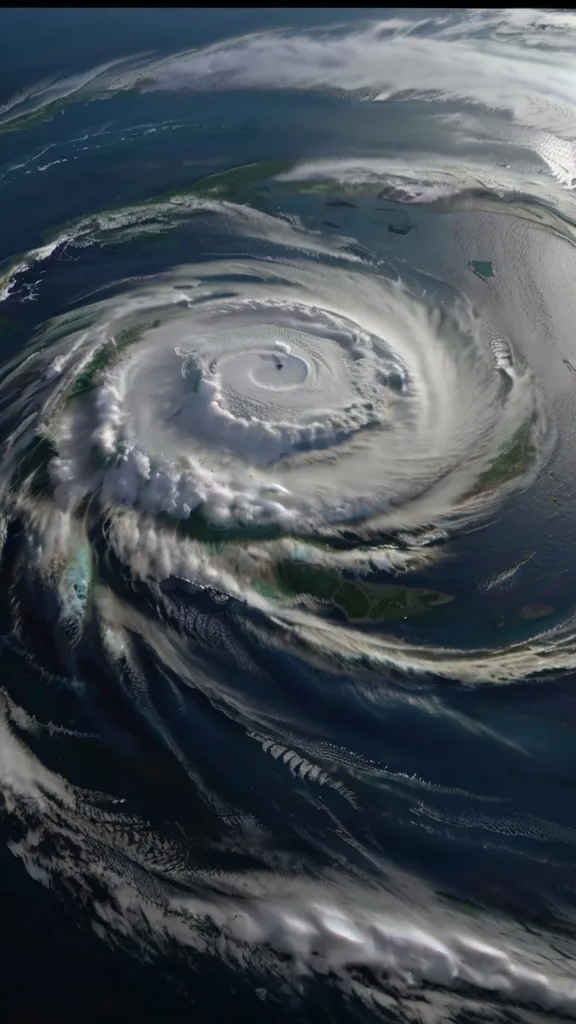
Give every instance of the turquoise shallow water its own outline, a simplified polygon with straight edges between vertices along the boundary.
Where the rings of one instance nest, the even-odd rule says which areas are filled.
[[[535,1021],[575,1017],[574,620],[574,212],[574,18],[570,12],[402,10],[310,11],[109,11],[7,12],[0,16],[0,461],[2,906],[7,921],[0,1003],[7,1021],[46,1014],[157,1020],[194,1013],[201,1021],[243,1013],[262,1021],[298,1015],[308,1021]]]

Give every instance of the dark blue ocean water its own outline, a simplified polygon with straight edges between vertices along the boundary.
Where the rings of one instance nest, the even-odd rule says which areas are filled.
[[[532,1021],[576,1015],[576,777],[573,613],[576,606],[573,449],[575,404],[570,374],[573,261],[572,220],[558,197],[555,146],[573,146],[556,107],[522,121],[523,78],[509,77],[509,61],[534,77],[532,30],[513,21],[469,27],[449,11],[356,10],[10,10],[0,13],[0,129],[0,188],[0,269],[9,285],[0,304],[2,485],[0,820],[0,1011],[3,1020],[193,1020],[418,1021]],[[68,519],[44,483],[21,487],[19,431],[27,438],[48,394],[48,361],[78,340],[62,317],[92,331],[94,301],[108,312],[160,278],[189,295],[193,273],[209,263],[225,305],[240,279],[274,288],[287,264],[318,275],[317,297],[342,259],[354,259],[371,281],[407,281],[417,297],[445,313],[459,294],[516,360],[496,396],[511,394],[528,366],[534,391],[530,472],[479,515],[461,523],[459,508],[402,526],[398,515],[366,535],[356,519],[326,545],[331,553],[385,545],[435,556],[410,566],[406,585],[447,593],[454,600],[426,614],[359,623],[351,651],[347,618],[338,604],[320,616],[334,631],[317,647],[304,627],[245,595],[259,571],[245,561],[230,592],[206,564],[221,557],[216,543],[188,574],[163,545],[166,530],[173,550],[190,539],[159,506],[153,534],[113,544],[115,504],[106,504],[100,486],[82,494]],[[150,62],[201,50],[194,73],[179,66],[152,92],[129,80],[91,89],[73,77],[129,56],[145,75],[161,75]],[[441,54],[408,53],[387,99],[378,103],[379,50],[412,17],[417,40],[441,39]],[[408,379],[415,402],[438,384],[429,437],[451,411],[452,364],[447,357],[438,376],[426,349]],[[515,117],[467,83],[460,39],[478,46],[480,83],[500,74]],[[273,80],[278,31],[294,35],[293,66],[317,59],[323,67]],[[172,224],[170,209],[193,196],[214,205]],[[301,172],[284,181],[287,168],[338,161],[340,178]],[[374,586],[399,584],[373,554],[369,577]],[[393,333],[393,311],[382,298],[381,331]],[[239,207],[264,228],[237,229]],[[454,52],[454,84],[426,67],[449,67]],[[494,267],[485,278],[469,269],[473,259]],[[164,230],[141,231],[150,209]],[[223,41],[238,37],[237,51],[218,57]],[[11,110],[43,116],[10,124]],[[502,400],[493,434],[511,410]],[[352,183],[341,165],[362,168]],[[145,551],[149,572],[134,568]],[[310,536],[299,521],[290,534]]]

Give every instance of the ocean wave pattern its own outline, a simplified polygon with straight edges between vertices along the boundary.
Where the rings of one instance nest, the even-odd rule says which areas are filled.
[[[305,1009],[316,990],[355,1019],[533,1021],[576,1016],[574,765],[570,681],[576,662],[573,508],[575,393],[575,15],[570,11],[393,11],[380,20],[263,31],[179,53],[135,55],[26,90],[0,107],[0,126],[9,156],[0,168],[0,209],[25,243],[10,245],[0,286],[0,497],[3,663],[0,776],[13,853],[36,880],[77,903],[101,939],[143,957],[175,956],[189,971],[216,962],[280,1014]],[[88,167],[100,169],[82,201]],[[112,175],[130,184],[110,195]]]

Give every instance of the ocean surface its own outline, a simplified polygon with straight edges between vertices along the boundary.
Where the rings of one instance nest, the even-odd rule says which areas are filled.
[[[16,10],[0,12],[0,879],[2,1020],[216,1020],[489,1024],[576,1019],[576,14],[569,10],[348,9]]]

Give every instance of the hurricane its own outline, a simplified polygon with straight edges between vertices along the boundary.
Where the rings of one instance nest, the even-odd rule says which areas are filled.
[[[574,818],[573,674],[576,669],[576,585],[573,519],[576,396],[575,17],[572,11],[419,9],[360,12],[281,11],[232,37],[221,26],[199,46],[129,44],[100,63],[31,82],[0,104],[2,251],[0,290],[1,788],[9,854],[35,887],[51,891],[113,955],[169,974],[185,1006],[231,1015],[238,997],[254,1019],[525,1022],[576,1017],[576,822]]]

